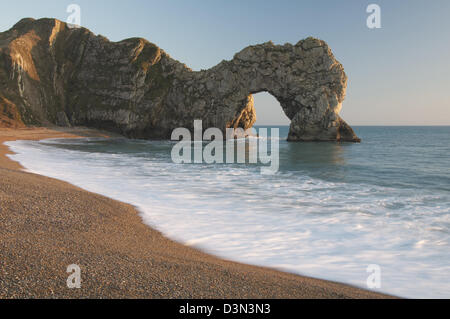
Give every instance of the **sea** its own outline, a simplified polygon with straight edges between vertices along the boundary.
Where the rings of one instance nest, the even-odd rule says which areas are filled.
[[[50,139],[39,141],[15,141],[6,143],[14,153],[11,158],[21,163],[28,171],[63,180],[90,191],[132,204],[138,209],[144,223],[158,230],[175,241],[230,260],[269,267],[293,273],[340,282],[397,296],[412,298],[450,298],[450,127],[420,127],[368,126],[354,127],[362,143],[333,143],[323,142],[291,143],[286,141],[288,126],[272,127],[268,130],[279,128],[279,170],[273,174],[261,174],[262,163],[175,163],[171,156],[175,141],[155,141],[114,138]],[[250,143],[250,138],[234,141],[230,143]]]

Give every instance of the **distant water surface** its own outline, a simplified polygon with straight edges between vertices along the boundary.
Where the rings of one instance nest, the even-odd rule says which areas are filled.
[[[171,238],[226,258],[242,262],[273,267],[305,275],[348,283],[366,288],[367,265],[376,264],[381,268],[381,291],[405,297],[450,297],[450,127],[355,127],[356,132],[363,140],[362,144],[312,143],[289,143],[285,141],[289,127],[280,127],[280,171],[274,175],[260,175],[260,164],[174,164],[169,156],[174,142],[95,138],[34,141],[19,141],[7,143],[16,154],[11,156],[30,171],[67,181],[88,190],[136,205],[140,210],[144,222],[158,229]]]

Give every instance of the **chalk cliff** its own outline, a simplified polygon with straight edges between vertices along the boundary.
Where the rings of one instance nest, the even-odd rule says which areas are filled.
[[[271,42],[248,47],[236,54],[231,61],[223,61],[213,68],[196,72],[172,58],[160,48],[144,39],[132,38],[115,43],[84,28],[71,28],[65,23],[55,19],[23,19],[6,32],[0,33],[0,126],[41,125],[76,126],[80,125],[116,131],[133,138],[169,138],[173,129],[179,127],[192,128],[194,119],[203,119],[203,128],[251,127],[256,119],[252,94],[266,90],[275,97],[291,121],[289,141],[360,141],[352,129],[339,115],[346,89],[347,77],[342,66],[335,58],[326,43],[318,39],[308,38],[295,44],[275,45]]]

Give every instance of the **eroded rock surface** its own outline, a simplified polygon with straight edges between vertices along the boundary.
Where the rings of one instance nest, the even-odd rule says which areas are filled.
[[[291,121],[289,141],[360,141],[352,129],[338,115],[345,96],[347,79],[342,66],[335,58],[325,42],[312,38],[299,41],[296,45],[286,44],[282,46],[268,43],[248,47],[236,54],[231,61],[224,61],[211,69],[194,72],[185,65],[173,59],[160,48],[144,39],[134,38],[112,43],[103,37],[95,35],[85,28],[70,28],[63,22],[53,19],[23,19],[11,29],[0,34],[0,112],[3,122],[31,125],[81,125],[118,131],[126,136],[138,138],[169,138],[173,129],[179,127],[193,128],[194,119],[203,119],[203,128],[251,127],[256,120],[252,94],[266,90],[275,97]]]

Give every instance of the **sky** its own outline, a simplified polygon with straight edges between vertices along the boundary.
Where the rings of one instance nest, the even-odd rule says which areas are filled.
[[[349,78],[347,93],[341,114],[350,125],[450,125],[450,0],[292,0],[288,1],[240,0],[170,0],[160,1],[70,0],[24,0],[10,1],[2,0],[0,15],[0,32],[10,28],[23,17],[51,17],[66,21],[69,15],[66,11],[68,4],[78,4],[81,9],[81,25],[114,41],[132,37],[143,37],[156,44],[176,59],[186,64],[194,70],[207,69],[222,61],[231,59],[235,53],[249,45],[272,41],[276,44],[295,43],[309,36],[320,38],[328,43],[337,59],[342,63]],[[275,98],[266,93],[260,93],[255,96],[255,106],[259,125],[276,124],[287,124],[288,120]],[[365,23],[369,15],[366,11],[367,6],[374,3],[381,7],[381,29],[369,29]]]

